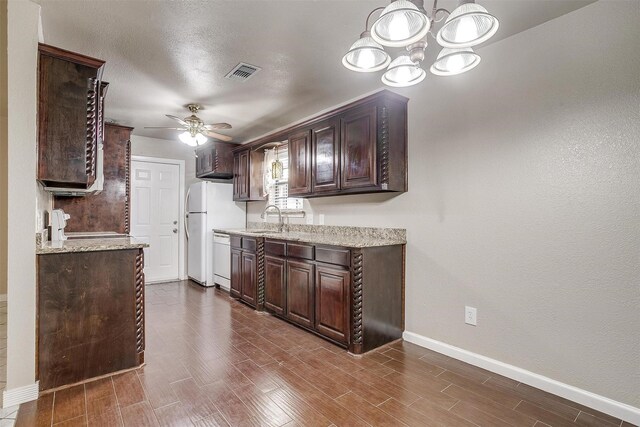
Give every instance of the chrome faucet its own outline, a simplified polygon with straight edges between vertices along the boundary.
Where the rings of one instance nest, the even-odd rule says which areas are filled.
[[[278,214],[278,232],[281,233],[283,232],[284,223],[283,221],[282,214],[280,208],[275,205],[268,205],[266,207],[261,215],[261,218],[265,220],[267,212],[270,208],[274,208],[277,210]]]

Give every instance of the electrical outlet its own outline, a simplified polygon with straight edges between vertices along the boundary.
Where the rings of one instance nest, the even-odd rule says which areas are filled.
[[[465,323],[471,325],[476,326],[477,324],[477,309],[473,307],[467,306],[465,306]]]
[[[325,216],[324,214],[320,214],[319,213],[318,218],[319,225],[324,225],[325,220]]]

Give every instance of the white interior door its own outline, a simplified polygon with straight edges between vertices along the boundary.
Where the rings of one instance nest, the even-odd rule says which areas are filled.
[[[180,176],[180,166],[176,164],[171,164],[142,161],[132,161],[131,224],[131,235],[147,243],[151,246],[145,249],[145,277],[147,282],[179,280],[179,240],[180,200],[179,196]]]

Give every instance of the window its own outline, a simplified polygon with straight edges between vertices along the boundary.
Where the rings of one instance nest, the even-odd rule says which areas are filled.
[[[268,189],[268,204],[272,204],[283,210],[302,210],[303,206],[303,198],[292,198],[288,197],[288,154],[287,145],[283,145],[278,148],[277,159],[282,162],[283,168],[282,178],[274,180],[272,177],[272,170],[271,165],[276,159],[275,149],[265,150],[265,189]]]

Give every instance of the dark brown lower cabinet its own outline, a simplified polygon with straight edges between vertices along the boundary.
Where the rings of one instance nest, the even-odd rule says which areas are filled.
[[[256,306],[257,288],[257,259],[256,254],[243,251],[241,261],[242,265],[241,296],[242,300],[255,307]]]
[[[37,367],[40,390],[46,390],[67,385],[141,365],[144,361],[144,281],[142,248],[106,251],[46,254],[38,255],[38,318]]]
[[[314,284],[315,280],[314,269],[314,264],[310,262],[294,260],[289,259],[287,262],[287,288],[286,317],[293,322],[305,327],[313,328],[315,311],[314,306]]]
[[[258,277],[259,273],[263,276],[261,268],[259,272],[259,263],[263,263],[262,250],[258,256],[258,247],[263,248],[263,239],[243,237],[232,235],[230,239],[231,271],[230,296],[237,298],[255,308],[262,309],[262,301],[259,301],[258,289],[262,287],[263,279]]]
[[[265,255],[265,300],[264,304],[265,308],[279,315],[284,315],[285,311],[286,267],[286,262],[284,258]]]
[[[316,267],[315,282],[315,328],[317,332],[329,338],[345,344],[348,343],[349,333],[349,293],[351,278],[351,274],[347,269],[329,265],[317,263]]]
[[[231,295],[251,305],[258,310],[264,309],[281,318],[348,349],[351,353],[361,354],[402,337],[404,326],[404,245],[353,248],[314,244],[276,239],[238,236],[231,234]]]
[[[242,255],[242,251],[239,249],[231,248],[230,252],[231,256],[231,264],[230,293],[232,297],[239,298],[241,297],[242,287],[242,265],[241,261]]]

